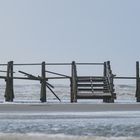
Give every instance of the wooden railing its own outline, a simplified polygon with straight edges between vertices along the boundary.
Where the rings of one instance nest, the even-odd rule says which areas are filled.
[[[53,93],[56,98],[60,101],[59,97],[55,94],[53,90],[51,89],[55,88],[50,84],[48,82],[49,79],[69,79],[71,84],[71,102],[77,102],[77,77],[78,79],[77,70],[77,65],[99,65],[103,66],[104,64],[104,73],[103,77],[105,77],[108,89],[111,94],[111,99],[113,103],[116,96],[114,92],[114,79],[136,79],[136,98],[137,102],[140,102],[140,86],[139,67],[139,63],[137,60],[136,65],[136,76],[134,77],[118,77],[113,75],[111,68],[110,61],[109,61],[102,63],[77,63],[74,61],[71,63],[44,63],[46,62],[38,63],[32,63],[18,64],[14,64],[13,61],[11,61],[6,64],[0,64],[0,66],[7,66],[7,70],[0,70],[0,72],[6,72],[6,76],[0,76],[0,79],[4,79],[6,83],[5,96],[5,101],[7,101],[12,102],[14,98],[14,90],[13,86],[14,82],[13,83],[14,79],[32,80],[36,80],[40,82],[41,84],[40,98],[41,102],[46,102],[47,99],[46,94],[46,87]],[[36,76],[22,71],[18,71],[21,73],[27,76],[25,77],[15,77],[14,70],[14,66],[27,66],[32,66],[36,65],[41,66],[41,72],[40,76]],[[60,64],[60,66],[64,65],[72,67],[71,68],[71,75],[69,76],[64,74],[56,73],[58,72],[47,71],[45,67],[46,65],[49,66],[55,66],[53,65],[59,66]],[[49,73],[56,75],[58,76],[54,76],[50,77],[46,76],[46,72]]]

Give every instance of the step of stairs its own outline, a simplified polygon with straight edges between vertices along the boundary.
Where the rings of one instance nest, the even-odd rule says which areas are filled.
[[[111,97],[111,94],[109,90],[109,86],[107,84],[105,77],[99,76],[79,76],[81,77],[77,77],[77,98],[80,99],[104,99],[106,97]]]

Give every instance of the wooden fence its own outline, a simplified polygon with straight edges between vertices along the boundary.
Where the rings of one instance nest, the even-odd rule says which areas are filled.
[[[136,65],[136,77],[121,77],[115,76],[112,72],[111,66],[109,61],[102,63],[77,63],[74,61],[71,63],[48,63],[44,62],[40,63],[34,63],[18,64],[14,64],[14,61],[10,61],[6,64],[0,64],[1,67],[6,65],[7,69],[6,71],[0,70],[0,72],[5,72],[7,76],[0,76],[0,79],[4,79],[6,83],[5,96],[5,101],[12,102],[13,102],[14,98],[16,98],[14,95],[14,90],[13,81],[17,79],[24,80],[35,80],[40,81],[41,86],[40,93],[40,101],[43,102],[47,102],[46,89],[47,87],[55,97],[60,101],[62,100],[56,95],[56,94],[53,90],[54,86],[47,82],[51,79],[66,79],[70,80],[70,90],[71,88],[70,94],[70,98],[71,96],[70,102],[77,102],[78,99],[103,99],[104,102],[113,102],[116,98],[116,96],[114,88],[114,80],[117,79],[136,79],[136,101],[140,103],[140,86],[139,67],[139,63],[137,60]],[[86,65],[84,66],[90,65],[99,66],[103,66],[103,75],[97,76],[98,75],[90,76],[84,76],[86,75],[80,76],[78,75],[77,66],[80,65]],[[36,76],[23,71],[17,71],[20,73],[26,75],[26,77],[24,77],[14,76],[14,66],[26,66],[24,65],[31,66],[35,65],[37,66],[41,66],[41,74],[40,76]],[[71,66],[71,74],[70,76],[63,74],[46,70],[46,65],[49,66]],[[46,73],[50,73],[56,75],[51,77],[46,76]]]

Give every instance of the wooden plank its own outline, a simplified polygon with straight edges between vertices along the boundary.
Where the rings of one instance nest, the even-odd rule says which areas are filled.
[[[37,77],[31,74],[25,73],[27,72],[19,71],[17,72],[21,73],[25,75],[30,79],[40,80],[40,77]]]
[[[78,93],[77,98],[80,99],[99,99],[110,98],[112,96],[108,94],[109,95],[105,94],[107,95],[87,95],[89,96],[85,95],[79,95]]]
[[[106,88],[107,89],[103,88],[95,88],[93,91],[103,91],[107,92],[108,90],[108,92],[110,91]],[[78,88],[78,91],[91,91],[93,90],[91,89],[93,88]]]
[[[133,79],[131,80],[137,79],[137,77],[133,77],[123,76],[115,76],[114,79],[121,79],[119,80],[124,79],[131,79],[129,80]]]
[[[18,64],[14,64],[14,66],[23,66],[36,65],[40,65],[41,67],[42,63],[16,63]],[[55,63],[45,63],[45,65],[63,65],[61,66],[66,65],[72,66],[71,65],[71,63],[57,63],[53,62]],[[105,63],[76,63],[76,65],[102,65]],[[7,64],[0,64],[0,66],[7,66]]]
[[[111,94],[109,93],[97,93],[93,94],[89,93],[79,93],[76,95],[81,96],[88,96],[86,97],[90,96],[88,97],[97,96],[111,96]]]
[[[81,79],[101,79],[105,77],[103,76],[79,76],[76,78]]]
[[[84,82],[82,83],[87,82],[91,82],[91,79],[85,78],[81,79],[83,78],[78,78],[77,80],[78,84],[80,81],[81,83]],[[98,78],[95,79],[94,77],[92,80],[92,82],[104,82],[105,80],[103,77],[102,79],[100,78],[96,79]]]
[[[107,87],[103,84],[89,84],[91,83],[85,84],[86,83],[82,84],[77,84],[78,87],[89,87],[93,86],[93,88],[96,87]]]

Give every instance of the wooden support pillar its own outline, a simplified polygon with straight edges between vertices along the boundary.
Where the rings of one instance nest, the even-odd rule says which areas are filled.
[[[104,62],[104,69],[103,74],[104,78],[107,78],[107,62]],[[104,83],[104,90],[106,87],[106,80],[102,83]],[[107,102],[107,98],[105,98],[104,97],[103,102]],[[103,91],[106,92],[106,90]]]
[[[77,74],[76,65],[75,61],[72,62],[72,66],[71,79],[71,103],[76,102],[77,102]]]
[[[116,94],[114,94],[114,90],[115,92],[114,87],[114,76],[112,72],[110,61],[108,61],[108,63],[110,71],[110,87],[112,96],[110,100],[111,103],[114,103],[114,101],[116,98]]]
[[[46,102],[46,78],[45,80],[46,76],[45,63],[46,62],[42,62],[42,68],[41,73],[42,77],[40,78],[42,78],[41,83],[41,87],[40,100],[42,102]]]
[[[137,102],[140,102],[140,84],[139,71],[139,62],[137,60],[136,65],[136,98]]]
[[[108,76],[107,75],[107,71],[106,62],[104,62],[104,77]]]
[[[108,62],[104,63],[104,75],[108,80],[108,84],[111,95],[111,97],[106,99],[103,99],[103,102],[114,103],[114,98],[115,100],[116,96],[114,93],[114,79],[111,68],[110,61],[106,61]]]
[[[9,61],[11,62],[8,62],[7,67],[7,76],[5,80],[6,82],[5,97],[5,101],[12,102],[13,102],[14,97],[13,82],[13,61]]]

